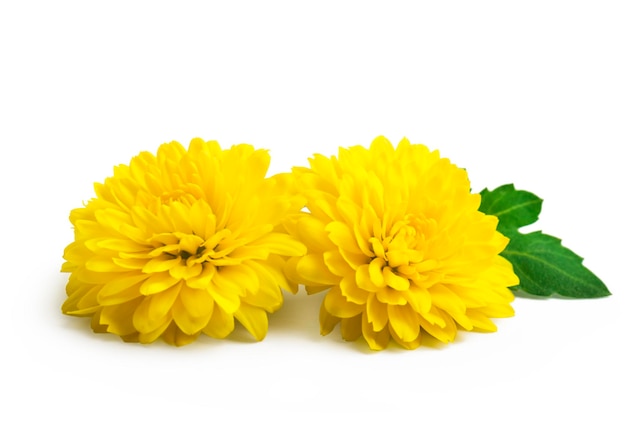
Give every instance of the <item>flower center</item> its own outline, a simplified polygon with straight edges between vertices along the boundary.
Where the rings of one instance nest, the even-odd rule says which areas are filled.
[[[177,232],[157,234],[149,240],[156,246],[149,254],[156,261],[163,264],[163,268],[157,267],[161,271],[169,270],[170,274],[175,277],[190,278],[199,275],[207,265],[215,271],[222,266],[237,265],[241,260],[227,257],[236,246],[230,237],[233,235],[229,229],[221,229],[206,239],[194,234],[189,234]]]
[[[412,216],[407,214],[402,220],[395,222],[387,232],[379,237],[373,236],[369,240],[374,256],[371,260],[369,266],[370,279],[379,287],[387,286],[400,291],[409,290],[412,281],[416,282],[425,280],[424,273],[433,269],[438,263],[433,260],[424,260],[424,236],[419,228],[422,223]]]
[[[202,253],[202,252],[206,250],[206,247],[202,246],[201,246],[197,248],[195,253],[191,253],[187,251],[184,250],[180,251],[180,256],[183,260],[187,261],[186,260],[193,256],[198,257],[196,258],[201,257]]]

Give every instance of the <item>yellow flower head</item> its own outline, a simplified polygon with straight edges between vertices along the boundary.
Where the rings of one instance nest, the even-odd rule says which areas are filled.
[[[302,202],[286,194],[291,176],[286,174],[265,178],[270,159],[267,152],[248,145],[238,145],[223,151],[217,143],[193,139],[187,151],[177,142],[162,145],[156,155],[143,151],[128,164],[115,167],[113,176],[94,186],[96,194],[86,205],[71,212],[70,219],[75,228],[75,240],[65,250],[62,271],[71,273],[67,286],[68,297],[62,307],[64,314],[92,317],[93,331],[115,333],[125,340],[149,343],[161,337],[170,344],[183,345],[195,340],[201,332],[216,338],[224,338],[233,331],[235,318],[258,340],[263,340],[268,328],[267,312],[273,312],[282,305],[282,288],[295,292],[296,288],[285,279],[283,272],[286,256],[305,254],[306,247],[279,229],[285,217],[300,210]]]
[[[329,289],[320,311],[321,332],[326,335],[340,322],[343,339],[354,340],[363,335],[370,348],[378,350],[386,347],[390,337],[407,349],[417,348],[424,333],[444,342],[453,341],[458,326],[468,330],[495,331],[496,327],[489,318],[511,316],[513,295],[508,288],[519,283],[509,262],[499,256],[509,240],[496,231],[498,218],[479,213],[480,195],[471,193],[467,173],[422,145],[413,145],[404,138],[395,150],[387,139],[380,137],[373,141],[369,150],[359,146],[339,150],[338,157],[317,155],[310,159],[310,168],[295,168],[294,173],[306,198],[309,211],[291,219],[289,230],[307,245],[308,255],[289,259],[287,269],[289,277],[307,286],[309,293]]]

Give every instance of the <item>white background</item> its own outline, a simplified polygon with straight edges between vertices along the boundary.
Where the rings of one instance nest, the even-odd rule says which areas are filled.
[[[0,441],[15,443],[60,439],[73,442],[443,442],[626,442],[624,400],[626,395],[624,271],[624,162],[626,109],[625,14],[617,2],[237,2],[0,2],[1,268],[1,293]],[[614,295],[600,300],[515,299],[516,317],[499,320],[496,334],[465,333],[448,346],[370,353],[363,342],[344,343],[337,334],[320,337],[317,324],[319,297],[287,296],[283,310],[271,317],[268,338],[255,344],[243,330],[222,341],[205,338],[179,349],[158,343],[147,346],[123,343],[114,335],[93,335],[86,320],[61,315],[67,277],[59,272],[64,247],[74,239],[68,212],[93,196],[92,184],[112,174],[112,168],[143,150],[155,151],[161,143],[176,140],[186,145],[193,136],[218,140],[224,147],[243,142],[272,150],[272,172],[286,171],[315,152],[332,155],[339,146],[366,145],[380,133],[396,143],[403,137],[429,146],[468,170],[475,190],[511,182],[544,198],[544,210],[536,228],[562,238],[609,287]]]

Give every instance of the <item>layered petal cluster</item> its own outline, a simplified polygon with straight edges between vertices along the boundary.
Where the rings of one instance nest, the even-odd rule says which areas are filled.
[[[127,165],[116,166],[112,177],[95,186],[96,197],[70,214],[76,238],[65,250],[62,271],[70,273],[67,289],[67,298],[61,310],[67,315],[91,316],[93,331],[114,333],[127,341],[150,343],[161,337],[168,343],[179,345],[190,343],[202,333],[223,339],[233,331],[236,319],[258,340],[263,340],[268,328],[268,314],[282,306],[282,288],[295,292],[298,288],[286,280],[283,270],[287,257],[305,254],[305,246],[281,229],[283,220],[302,209],[302,199],[285,193],[290,187],[291,175],[286,174],[265,178],[270,159],[268,152],[241,144],[224,151],[217,143],[194,139],[187,150],[177,142],[161,145],[156,155],[143,151]]]
[[[467,330],[496,331],[496,326],[489,318],[511,316],[513,295],[509,288],[519,283],[509,262],[499,255],[509,240],[496,230],[498,219],[479,212],[480,195],[471,193],[467,173],[422,145],[413,145],[404,138],[395,149],[386,138],[380,137],[373,141],[369,149],[359,146],[339,150],[338,156],[326,157],[318,154],[310,159],[310,168],[294,168],[295,179],[306,198],[308,211],[290,220],[288,229],[308,247],[307,255],[288,259],[287,275],[307,287],[309,293],[327,290],[320,312],[321,333],[328,334],[339,323],[344,340],[355,340],[363,335],[371,349],[384,349],[391,338],[406,349],[416,348],[425,334],[444,342],[453,341],[459,327]]]

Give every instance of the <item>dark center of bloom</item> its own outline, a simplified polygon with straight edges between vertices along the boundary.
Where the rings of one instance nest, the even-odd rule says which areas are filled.
[[[156,271],[168,271],[175,278],[189,279],[200,275],[208,266],[212,273],[222,266],[235,265],[241,260],[227,257],[239,245],[233,240],[231,231],[227,229],[222,229],[205,239],[197,234],[189,234],[177,232],[163,233],[153,236],[150,240],[155,247],[149,254],[156,265],[152,269]]]
[[[198,247],[195,253],[191,253],[187,251],[184,250],[180,251],[180,252],[179,256],[185,261],[191,257],[195,256],[197,258],[201,257],[204,250],[205,252],[206,248],[207,247],[201,246],[199,247]]]

